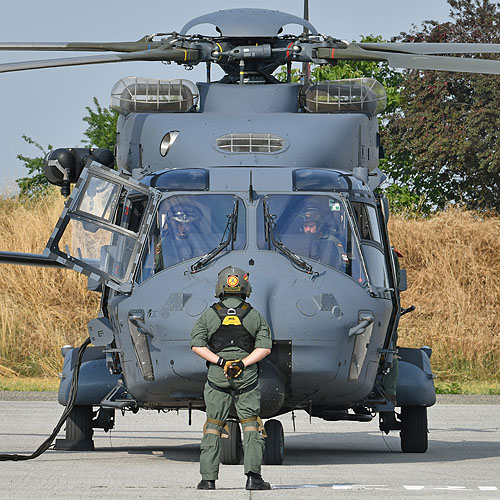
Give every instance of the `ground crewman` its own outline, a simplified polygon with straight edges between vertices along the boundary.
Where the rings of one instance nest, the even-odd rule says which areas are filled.
[[[220,301],[212,306],[199,317],[191,333],[191,348],[198,355],[207,361],[208,369],[207,381],[204,392],[207,419],[201,444],[200,469],[202,479],[198,485],[198,489],[215,489],[215,480],[217,480],[221,453],[221,438],[227,437],[226,423],[233,400],[243,432],[244,470],[247,477],[246,490],[266,490],[271,488],[269,483],[264,481],[261,476],[261,468],[265,443],[263,435],[263,426],[259,416],[260,410],[260,390],[258,380],[258,367],[256,363],[264,358],[271,352],[272,342],[269,326],[263,316],[244,300],[250,295],[251,289],[247,272],[235,267],[225,267],[218,275],[215,292]]]

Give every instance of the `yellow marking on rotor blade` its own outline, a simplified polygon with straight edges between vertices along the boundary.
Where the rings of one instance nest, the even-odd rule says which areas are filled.
[[[221,59],[222,55],[222,48],[220,44],[216,42],[216,44],[219,48],[220,50],[220,54],[221,54],[218,59],[219,60]]]

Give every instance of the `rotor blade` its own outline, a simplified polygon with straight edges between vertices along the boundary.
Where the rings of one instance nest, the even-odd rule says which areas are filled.
[[[112,54],[78,57],[30,61],[0,64],[0,73],[37,69],[70,66],[98,64],[132,61],[172,61],[180,63],[195,63],[199,61],[199,51],[191,49],[169,49],[165,50],[161,49],[137,52],[122,54]]]
[[[400,43],[358,43],[357,45],[366,50],[387,51],[392,52],[418,54],[449,54],[453,53],[457,54],[494,53],[500,53],[500,44],[463,43],[408,43],[402,42]]]
[[[344,60],[386,61],[391,67],[408,69],[429,70],[491,74],[500,74],[500,61],[457,57],[438,56],[410,54],[365,50],[356,44],[351,44],[345,49],[317,48],[317,57],[321,59]]]
[[[0,50],[5,51],[102,51],[125,52],[134,52],[154,49],[160,47],[163,43],[149,41],[148,37],[146,37],[136,42],[106,42],[102,43],[86,42],[69,42],[65,43],[53,42],[0,42]]]

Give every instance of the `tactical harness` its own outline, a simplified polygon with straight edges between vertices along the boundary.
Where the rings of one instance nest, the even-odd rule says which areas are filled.
[[[227,347],[238,347],[249,353],[253,351],[255,347],[255,340],[248,330],[244,327],[242,322],[246,315],[252,310],[252,306],[245,302],[236,308],[227,308],[221,301],[211,306],[221,320],[221,326],[213,333],[208,342],[208,346],[212,352],[216,353],[221,351]]]

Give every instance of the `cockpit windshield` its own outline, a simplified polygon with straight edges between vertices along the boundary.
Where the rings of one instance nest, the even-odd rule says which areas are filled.
[[[352,277],[360,283],[364,283],[366,279],[356,242],[349,223],[344,204],[341,199],[333,196],[317,195],[270,195],[265,197],[268,212],[273,219],[278,237],[287,248],[299,256],[313,260],[334,268]],[[264,215],[264,200],[260,201],[258,216],[258,245],[259,249],[275,250],[272,240],[266,236],[266,227]]]
[[[210,252],[219,245],[228,235],[229,228],[228,224],[234,212],[235,202],[239,201],[237,225],[232,226],[236,231],[236,236],[233,240],[230,249],[240,250],[245,247],[246,223],[245,204],[237,197],[230,195],[205,194],[199,195],[186,194],[168,197],[161,202],[157,213],[156,222],[150,234],[146,251],[137,281],[140,283],[153,274],[179,263],[200,257]]]

